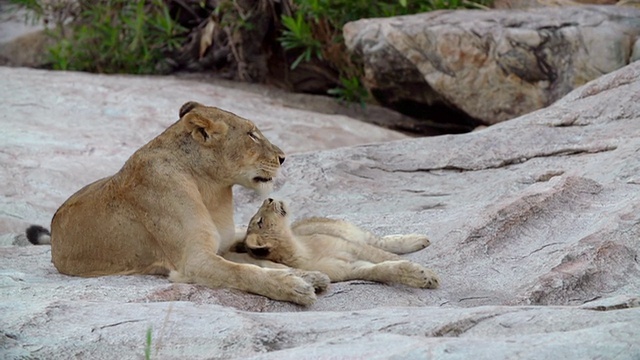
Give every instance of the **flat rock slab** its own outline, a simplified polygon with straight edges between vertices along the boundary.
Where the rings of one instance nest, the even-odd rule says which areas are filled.
[[[232,290],[169,283],[165,278],[150,276],[78,278],[59,275],[51,264],[49,246],[0,247],[0,348],[12,358],[141,358],[148,328],[152,329],[151,357],[173,359],[248,358],[271,359],[372,358],[587,359],[604,358],[637,359],[640,355],[640,269],[638,258],[640,235],[640,61],[579,88],[549,108],[469,134],[405,140],[291,155],[286,162],[274,196],[290,200],[294,216],[320,215],[349,220],[382,235],[415,232],[429,235],[433,245],[405,257],[429,266],[441,275],[441,289],[426,290],[356,281],[333,284],[312,307],[304,308]],[[6,169],[23,175],[7,176],[15,193],[3,201],[13,205],[23,200],[22,221],[47,223],[64,195],[54,180],[59,167],[65,170],[69,188],[76,189],[93,179],[82,179],[90,164],[74,167],[79,158],[45,152],[51,143],[45,130],[27,132],[31,122],[70,133],[70,139],[57,141],[80,150],[94,147],[95,159],[114,161],[113,141],[104,141],[105,132],[123,129],[113,121],[98,134],[91,133],[91,117],[56,117],[60,122],[48,122],[40,117],[19,123],[2,155]],[[260,204],[257,196],[239,189],[236,200],[237,221],[244,224]],[[136,141],[137,127],[120,134],[127,143]],[[74,112],[64,102],[56,111]],[[25,201],[32,193],[21,190],[37,191],[39,198]],[[136,117],[133,106],[123,119]],[[20,157],[10,152],[20,144]],[[29,209],[45,201],[41,210]],[[148,127],[166,126],[149,121]]]
[[[95,358],[141,359],[145,348],[147,329],[151,329],[152,339],[150,348],[151,358],[166,359],[306,359],[348,358],[459,359],[505,359],[510,358],[533,359],[592,359],[601,358],[634,359],[640,352],[637,340],[640,335],[640,308],[601,312],[589,309],[554,307],[481,307],[464,309],[388,307],[351,312],[329,311],[325,312],[267,313],[244,312],[215,305],[197,305],[191,302],[133,303],[98,303],[86,301],[63,301],[51,303],[37,311],[38,317],[25,324],[26,317],[10,316],[13,321],[23,321],[22,328],[6,325],[1,344],[10,358],[66,359],[70,357]]]
[[[0,181],[3,185],[0,195],[0,236],[9,233],[22,232],[25,225],[30,222],[48,223],[53,213],[64,200],[84,185],[116,172],[133,152],[178,119],[178,110],[183,103],[192,100],[227,110],[254,121],[267,137],[288,154],[406,138],[408,136],[343,116],[321,114],[292,108],[257,93],[172,77],[145,77],[97,75],[73,72],[57,72],[19,68],[0,67],[0,118]]]

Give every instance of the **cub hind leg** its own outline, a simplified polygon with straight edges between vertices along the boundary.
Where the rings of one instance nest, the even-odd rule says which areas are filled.
[[[294,234],[301,236],[317,234],[322,234],[337,237],[353,243],[362,244],[367,244],[395,254],[404,254],[417,251],[425,248],[430,245],[430,241],[426,236],[417,234],[395,235],[380,237],[351,223],[341,220],[317,217],[313,217],[298,221],[292,225],[292,230]]]
[[[413,287],[436,289],[439,285],[439,278],[435,272],[416,263],[404,260],[399,260],[395,261],[387,261],[376,264],[361,261],[353,264],[353,268],[351,272],[351,280],[359,279],[387,283],[398,283]]]
[[[413,252],[424,249],[430,245],[430,240],[426,236],[418,234],[397,234],[385,236],[379,239],[379,245],[373,245],[396,254],[404,254]]]
[[[353,243],[364,244],[370,244],[379,238],[372,233],[346,221],[319,217],[313,217],[300,220],[294,223],[291,227],[293,233],[299,236],[305,236],[319,234],[340,238]]]

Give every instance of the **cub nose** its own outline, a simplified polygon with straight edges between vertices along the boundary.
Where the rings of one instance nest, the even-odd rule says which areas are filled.
[[[268,203],[272,203],[274,200],[275,199],[269,198],[267,199]]]
[[[285,160],[285,157],[283,156],[278,156],[278,159],[281,166],[283,164]]]

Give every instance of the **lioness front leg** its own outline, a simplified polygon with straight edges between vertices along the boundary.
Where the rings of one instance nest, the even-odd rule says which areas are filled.
[[[396,261],[387,261],[376,264],[365,262],[358,262],[354,263],[353,274],[353,278],[387,283],[398,283],[414,287],[423,288],[437,288],[439,285],[439,278],[433,271],[413,262],[402,260]]]
[[[236,263],[247,264],[252,264],[263,268],[287,270],[300,277],[313,286],[316,292],[322,292],[326,290],[330,283],[329,277],[324,273],[317,271],[308,271],[289,267],[283,264],[277,263],[268,260],[252,258],[248,253],[227,252],[222,256],[228,260]]]
[[[265,269],[255,265],[230,262],[219,256],[215,255],[209,257],[202,256],[197,259],[189,259],[183,269],[171,272],[170,277],[171,281],[194,283],[213,288],[233,288],[265,296],[275,300],[287,301],[302,305],[312,305],[316,299],[314,286],[300,277],[296,275],[294,271],[283,269]]]

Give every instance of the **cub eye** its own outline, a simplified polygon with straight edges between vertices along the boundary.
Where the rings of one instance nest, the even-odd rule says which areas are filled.
[[[249,137],[255,142],[259,142],[259,139],[257,134],[252,131],[248,133]]]
[[[257,222],[258,229],[259,228],[261,229],[263,226],[263,219],[264,218],[260,217]]]

